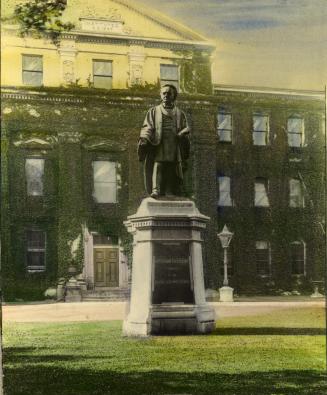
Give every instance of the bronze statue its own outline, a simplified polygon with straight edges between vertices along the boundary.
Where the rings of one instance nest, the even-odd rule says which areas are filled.
[[[189,156],[190,146],[189,135],[190,131],[185,114],[179,108],[175,106],[175,102],[177,95],[177,90],[175,86],[167,84],[162,87],[160,92],[162,103],[150,109],[147,114],[141,131],[138,146],[138,156],[140,161],[144,161],[144,179],[146,192],[154,198],[165,195],[171,195],[180,196],[183,177],[183,173],[186,168],[186,161]]]

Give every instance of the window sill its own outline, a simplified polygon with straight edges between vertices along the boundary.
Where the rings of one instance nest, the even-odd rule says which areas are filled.
[[[45,267],[27,267],[27,272],[30,273],[41,273],[45,272],[46,268],[45,270]]]

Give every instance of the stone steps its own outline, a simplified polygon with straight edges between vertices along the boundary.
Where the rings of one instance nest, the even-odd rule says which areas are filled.
[[[130,295],[130,289],[128,288],[113,288],[111,289],[99,289],[84,291],[82,294],[82,300],[85,301],[125,301],[129,299]]]

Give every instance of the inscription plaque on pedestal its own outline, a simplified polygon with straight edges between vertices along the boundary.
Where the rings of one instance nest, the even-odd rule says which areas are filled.
[[[190,304],[194,303],[194,293],[191,279],[190,264],[190,247],[188,242],[156,242],[154,245],[154,272],[152,300],[152,304],[173,303],[185,303]]]

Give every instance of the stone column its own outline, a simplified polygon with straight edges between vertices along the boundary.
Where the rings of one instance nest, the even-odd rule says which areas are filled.
[[[144,47],[141,45],[134,45],[130,47],[130,50],[128,54],[129,62],[129,84],[130,86],[137,85],[142,85],[144,81],[143,80],[143,72],[144,64],[146,56],[144,52]]]
[[[194,288],[194,294],[195,304],[200,305],[206,303],[205,297],[204,278],[203,269],[202,246],[202,242],[199,230],[193,230],[193,241],[191,247],[192,265]]]
[[[128,230],[134,235],[133,248],[133,259],[132,274],[130,313],[127,321],[124,322],[124,332],[130,336],[146,336],[149,334],[150,318],[151,295],[152,289],[152,256],[151,231],[146,229],[138,231],[131,225]]]
[[[60,55],[61,67],[61,77],[64,85],[76,83],[75,68],[76,57],[77,53],[75,37],[74,35],[69,35],[61,39],[60,44],[58,51]]]

